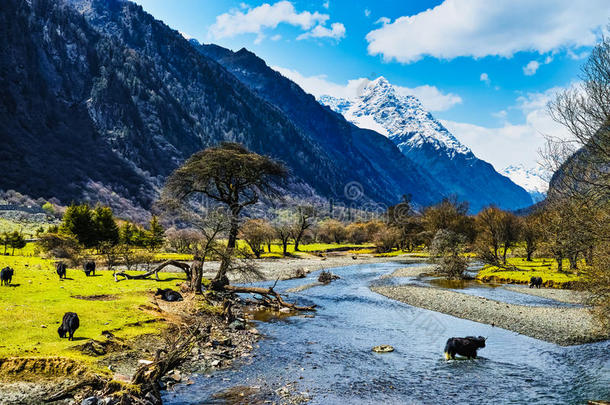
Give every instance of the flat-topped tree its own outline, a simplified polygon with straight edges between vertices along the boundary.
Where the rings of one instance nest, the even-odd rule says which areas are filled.
[[[230,224],[226,253],[223,257],[220,268],[215,279],[219,281],[225,279],[230,263],[231,252],[235,249],[239,228],[239,219],[244,207],[254,204],[263,196],[270,198],[278,195],[276,184],[287,176],[287,170],[283,164],[268,157],[250,151],[241,144],[233,143],[223,143],[218,146],[208,148],[194,154],[179,168],[172,173],[167,180],[164,189],[164,194],[180,201],[185,201],[197,194],[201,194],[227,206]]]

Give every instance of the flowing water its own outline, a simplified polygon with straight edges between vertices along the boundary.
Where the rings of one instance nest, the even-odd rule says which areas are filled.
[[[406,265],[385,263],[381,264],[351,266],[332,270],[342,279],[325,286],[319,286],[289,296],[303,303],[316,302],[318,310],[314,318],[296,317],[261,323],[256,326],[267,338],[261,341],[255,357],[236,364],[234,369],[218,371],[208,376],[195,376],[193,385],[176,387],[175,391],[164,393],[164,401],[169,404],[225,403],[212,395],[224,389],[237,386],[278,387],[293,381],[298,392],[308,392],[311,404],[498,404],[503,403],[580,404],[589,399],[610,399],[610,341],[570,347],[561,347],[502,329],[414,307],[388,299],[369,290],[371,283],[379,283],[379,277]],[[479,350],[479,359],[446,361],[443,357],[444,344],[450,336],[480,335],[488,337],[486,348]],[[286,289],[311,282],[318,276],[314,274],[305,279],[281,282],[281,288]],[[381,343],[395,346],[395,352],[383,354],[372,353],[371,348]]]

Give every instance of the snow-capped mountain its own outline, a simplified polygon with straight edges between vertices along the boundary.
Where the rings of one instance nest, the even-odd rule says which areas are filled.
[[[511,165],[502,170],[502,174],[510,178],[515,183],[519,185],[529,192],[535,202],[542,201],[545,197],[548,190],[548,181],[544,179],[549,177],[548,175],[542,167],[531,168],[527,169],[524,165],[521,164],[517,165]]]
[[[476,212],[486,205],[495,204],[506,209],[515,209],[525,207],[531,204],[532,200],[526,190],[515,184],[508,178],[496,172],[490,164],[477,158],[470,149],[461,143],[438,121],[424,108],[417,98],[403,94],[392,85],[383,76],[362,85],[358,95],[352,99],[341,99],[328,96],[321,96],[318,101],[341,114],[349,121],[360,127],[370,129],[387,136],[401,151],[404,155],[427,170],[445,187],[447,195],[456,194],[459,198],[470,202],[472,211]]]
[[[466,155],[471,153],[470,149],[459,142],[440,122],[436,121],[432,115],[424,109],[419,100],[413,96],[400,94],[383,76],[362,85],[359,97],[353,100],[340,99],[329,96],[321,96],[319,101],[342,115],[351,122],[362,128],[370,129],[389,137],[402,136],[406,144],[413,146],[420,146],[426,143],[433,145],[438,150],[452,154],[457,153]]]

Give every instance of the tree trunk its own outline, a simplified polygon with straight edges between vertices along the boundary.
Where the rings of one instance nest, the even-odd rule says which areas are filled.
[[[242,208],[234,204],[231,207],[231,220],[230,218],[231,225],[229,235],[226,252],[223,256],[219,270],[216,276],[215,275],[215,280],[219,281],[225,277],[229,267],[231,258],[235,249],[236,245],[239,228],[239,213]]]
[[[299,247],[300,239],[302,235],[298,235],[295,239],[295,252],[299,251]]]
[[[287,250],[288,240],[282,241],[283,247],[283,255],[286,256],[287,254]]]
[[[590,246],[586,251],[584,254],[585,262],[585,263],[587,266],[591,266],[593,261],[593,246]]]
[[[271,253],[271,242],[268,242],[267,244],[268,252]]]
[[[193,291],[197,294],[202,294],[202,287],[203,263],[200,261],[195,261],[191,267],[191,273],[190,286]]]
[[[577,270],[578,268],[577,264],[578,258],[578,253],[569,256],[570,268],[572,270]]]
[[[563,256],[561,253],[557,253],[556,255],[555,253],[555,260],[557,261],[558,267],[558,272],[563,272]]]
[[[531,262],[532,260],[531,256],[532,256],[533,253],[534,252],[528,249],[527,252],[527,256],[526,261]]]
[[[509,247],[509,246],[505,244],[503,252],[503,264],[506,265],[506,259],[507,251]]]

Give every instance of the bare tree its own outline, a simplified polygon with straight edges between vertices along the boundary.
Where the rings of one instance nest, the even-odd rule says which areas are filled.
[[[264,246],[269,240],[273,240],[275,233],[274,229],[269,222],[263,219],[250,219],[244,223],[240,230],[240,236],[248,245],[256,257],[256,258],[260,258],[264,250]]]
[[[501,240],[503,247],[503,264],[506,265],[507,263],[507,251],[515,245],[519,240],[521,233],[521,224],[518,218],[513,214],[509,212],[502,212],[500,219],[500,230]]]
[[[295,244],[294,250],[299,252],[299,245],[302,238],[305,232],[313,226],[313,219],[316,213],[314,206],[308,205],[310,206],[298,206],[296,212],[296,222],[294,226],[292,231],[293,237]]]
[[[227,251],[222,257],[220,268],[215,278],[218,281],[225,278],[230,266],[232,254],[236,247],[240,216],[244,208],[258,202],[261,196],[272,197],[279,194],[274,182],[281,180],[288,174],[286,168],[280,163],[268,157],[251,152],[242,145],[234,143],[224,143],[217,147],[212,147],[196,153],[192,156],[179,168],[170,175],[166,182],[163,192],[163,199],[174,199],[182,202],[187,201],[195,195],[202,195],[227,207],[229,225],[227,246]]]

